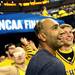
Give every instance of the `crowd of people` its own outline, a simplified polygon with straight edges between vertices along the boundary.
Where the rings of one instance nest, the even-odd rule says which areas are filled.
[[[23,37],[20,39],[21,44],[20,46],[16,46],[16,45],[12,43],[5,45],[5,46],[7,57],[3,57],[3,58],[4,59],[0,60],[0,75],[75,75],[75,46],[74,42],[75,36],[74,37],[75,29],[69,24],[65,24],[65,23],[60,25],[58,22],[53,19],[49,18],[48,18],[40,20],[38,23],[37,22],[34,29],[35,31],[36,36],[37,36],[39,41],[39,45],[38,48],[36,47],[34,42],[31,40],[27,40],[27,38]]]
[[[26,71],[26,68],[29,62],[29,61],[31,58],[37,51],[38,50],[33,42],[33,41],[30,40],[29,42],[25,37],[23,37],[19,40],[21,41],[21,45],[19,46],[14,45],[16,44],[10,43],[6,45],[5,46],[7,57],[4,58],[6,59],[3,59],[0,63],[0,75],[24,75]]]
[[[47,9],[47,7],[45,6],[42,7],[41,12],[42,17],[43,16],[47,16],[55,18],[58,18],[71,15],[74,14],[75,14],[75,4],[71,4],[69,5],[65,5],[60,7],[53,10],[53,11],[52,13],[52,9]]]

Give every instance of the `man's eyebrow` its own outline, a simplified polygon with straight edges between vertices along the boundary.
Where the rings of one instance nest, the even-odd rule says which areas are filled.
[[[50,27],[59,26],[59,24],[55,24],[52,26]]]
[[[54,24],[54,26],[59,26],[59,24]]]

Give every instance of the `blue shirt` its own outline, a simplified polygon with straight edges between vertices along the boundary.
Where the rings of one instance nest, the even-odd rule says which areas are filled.
[[[26,75],[66,75],[65,68],[61,61],[59,61],[56,57],[51,54],[46,50],[39,50],[36,54],[36,55],[31,58],[33,59],[31,59],[26,72]]]

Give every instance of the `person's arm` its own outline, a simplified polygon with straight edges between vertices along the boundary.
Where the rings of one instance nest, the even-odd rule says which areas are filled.
[[[22,47],[25,49],[27,55],[29,56],[33,56],[37,51],[37,49],[34,44],[34,43],[30,41],[30,43],[25,37],[20,39],[21,43],[23,43]],[[36,50],[34,50],[35,48]]]
[[[25,46],[28,45],[29,42],[28,41],[25,37],[23,37],[20,39],[21,43]]]
[[[4,67],[0,67],[0,72],[6,72],[10,71],[10,67],[8,66]]]
[[[4,67],[0,67],[0,75],[9,75],[10,73],[10,67],[8,66]]]
[[[35,43],[31,40],[30,39],[29,43],[31,47],[32,47],[34,51],[38,51],[38,49],[35,45]]]
[[[17,72],[18,74],[17,68],[14,66],[8,66],[4,67],[0,67],[0,75],[18,75]]]

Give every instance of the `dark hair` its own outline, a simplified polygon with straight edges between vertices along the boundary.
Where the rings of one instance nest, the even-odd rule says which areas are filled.
[[[5,50],[8,50],[10,46],[14,45],[17,46],[13,43],[8,43],[10,44],[5,45]]]
[[[41,30],[43,26],[41,22],[38,22],[35,27],[34,29],[36,34],[38,34]]]
[[[47,18],[43,19],[36,23],[35,27],[34,28],[36,36],[37,35],[42,31],[40,30],[43,30],[44,29],[43,24],[45,23],[43,23],[46,19]]]

